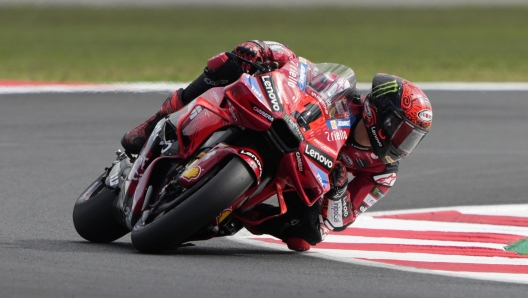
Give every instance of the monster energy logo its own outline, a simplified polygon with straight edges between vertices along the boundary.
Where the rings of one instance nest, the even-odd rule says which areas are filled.
[[[389,93],[394,93],[398,92],[398,84],[396,80],[394,80],[379,85],[372,89],[372,95],[376,97],[380,97]]]

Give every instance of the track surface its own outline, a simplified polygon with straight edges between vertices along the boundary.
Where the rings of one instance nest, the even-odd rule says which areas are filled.
[[[113,244],[103,245],[87,243],[76,234],[71,221],[72,209],[76,198],[113,158],[122,134],[154,113],[165,98],[165,94],[155,93],[130,94],[100,93],[79,94],[0,95],[0,283],[3,297],[207,297],[362,297],[526,297],[527,286],[515,284],[455,278],[348,264],[304,256],[298,253],[278,251],[241,244],[227,239],[217,239],[204,242],[163,255],[142,255],[135,252],[127,235]],[[527,92],[466,92],[428,91],[434,110],[434,122],[431,132],[409,159],[402,162],[397,182],[390,193],[370,210],[375,211],[450,206],[527,203],[525,191],[528,175],[528,132],[526,128]]]

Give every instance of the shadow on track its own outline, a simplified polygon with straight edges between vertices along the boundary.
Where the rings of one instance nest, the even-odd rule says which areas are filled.
[[[29,249],[50,252],[73,252],[78,253],[82,252],[89,253],[118,254],[141,254],[129,243],[122,242],[106,243],[94,243],[86,241],[73,241],[42,239],[30,239],[26,240],[18,240],[11,242],[0,242],[1,249]],[[217,256],[270,255],[299,255],[296,252],[282,251],[250,246],[244,247],[222,247],[212,246],[208,242],[206,246],[204,241],[197,245],[193,243],[185,243],[185,245],[171,249],[156,255],[165,256]]]

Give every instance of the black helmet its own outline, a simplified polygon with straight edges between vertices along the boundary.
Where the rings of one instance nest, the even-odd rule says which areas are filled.
[[[363,118],[374,153],[386,164],[392,163],[408,156],[428,132],[432,123],[432,108],[430,102],[422,90],[412,83],[404,79],[391,75],[379,73],[373,78],[372,88],[366,98],[363,114]]]

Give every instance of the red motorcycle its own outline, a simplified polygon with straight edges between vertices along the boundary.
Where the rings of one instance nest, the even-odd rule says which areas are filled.
[[[287,207],[284,198],[285,192],[296,192],[303,203],[310,206],[329,189],[329,174],[341,148],[347,140],[355,115],[350,114],[345,97],[356,85],[354,72],[348,67],[337,64],[314,64],[303,58],[296,58],[279,69],[274,69],[268,64],[256,64],[229,53],[223,53],[234,62],[251,64],[258,71],[253,75],[243,74],[237,81],[225,87],[212,88],[194,100],[181,110],[160,120],[138,157],[118,151],[117,160],[77,199],[73,212],[73,222],[79,235],[91,242],[111,242],[130,232],[133,246],[143,253],[158,253],[189,241],[209,239],[213,237],[232,235],[246,225],[255,225],[286,213]],[[278,213],[261,218],[248,217],[248,211],[265,202],[275,201]]]

